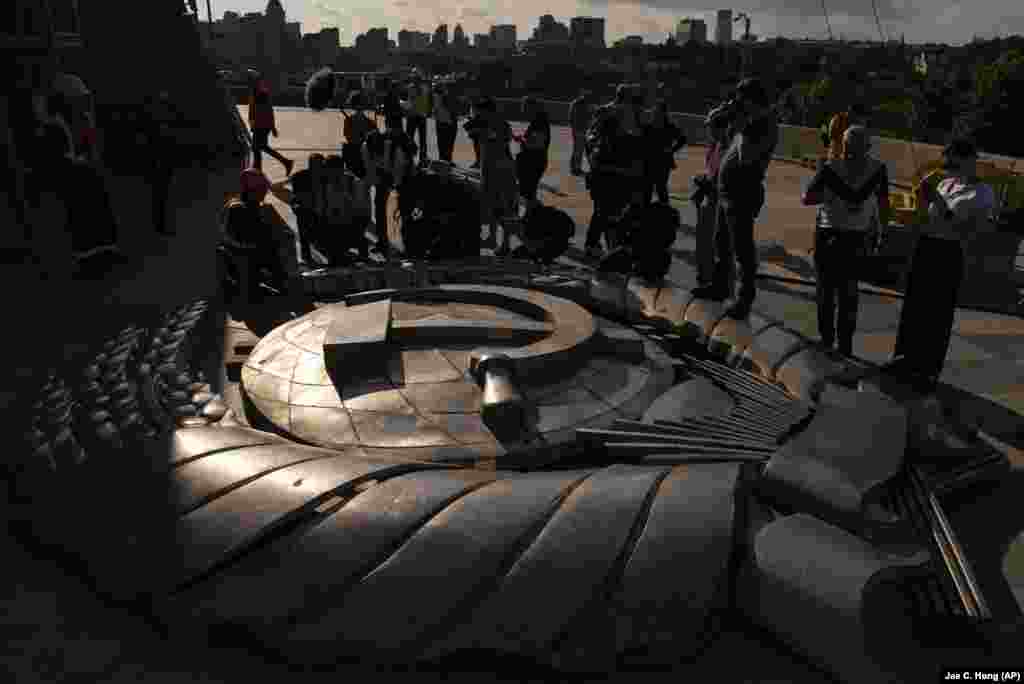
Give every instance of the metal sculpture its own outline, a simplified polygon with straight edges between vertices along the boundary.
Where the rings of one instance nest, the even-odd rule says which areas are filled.
[[[864,420],[837,408],[854,401],[813,376],[825,372],[806,354],[749,330],[724,329],[678,289],[525,274],[529,287],[461,285],[366,292],[284,324],[260,339],[231,342],[243,368],[239,384],[199,375],[205,352],[193,342],[203,307],[185,307],[153,325],[128,329],[81,372],[81,388],[53,374],[37,404],[31,452],[16,473],[17,492],[37,535],[81,557],[99,589],[117,598],[139,600],[174,631],[231,624],[295,662],[311,663],[351,658],[382,663],[434,661],[469,651],[514,653],[567,670],[595,671],[691,660],[716,638],[719,622],[745,614],[845,681],[899,681],[917,648],[916,620],[940,614],[983,620],[990,612],[964,554],[914,463],[905,463],[905,432],[871,444],[875,464],[853,463],[842,449],[822,455],[819,441],[836,435],[828,414]],[[730,336],[746,346],[747,371],[715,360]],[[428,276],[392,268],[379,277],[386,286]],[[900,535],[882,539],[870,535],[877,510]],[[642,330],[594,316],[596,309],[645,323]],[[61,512],[46,504],[55,495],[65,503]],[[906,659],[895,663],[892,650],[905,647]],[[842,653],[829,639],[842,632]]]

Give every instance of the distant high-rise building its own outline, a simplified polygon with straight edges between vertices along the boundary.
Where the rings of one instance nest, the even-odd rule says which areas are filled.
[[[570,40],[577,47],[585,47],[602,49],[606,47],[605,38],[605,18],[573,17],[570,22]]]
[[[515,50],[517,45],[516,26],[511,24],[493,25],[490,31],[491,43],[491,47],[499,50],[508,51]]]
[[[677,45],[684,45],[688,43],[693,42],[700,44],[707,42],[707,25],[705,21],[700,19],[684,18],[678,23],[675,37]]]
[[[732,41],[733,14],[731,9],[724,9],[717,12],[716,41],[717,45],[729,45]]]
[[[538,25],[534,30],[531,41],[547,43],[568,41],[569,37],[569,28],[563,23],[557,22],[553,16],[549,14],[540,17]]]
[[[375,54],[386,53],[390,48],[390,42],[388,34],[388,30],[386,27],[370,28],[366,33],[357,36],[355,43],[355,49],[361,52]]]
[[[296,22],[287,22],[285,12],[279,0],[269,0],[264,13],[251,12],[241,16],[236,12],[225,12],[222,19],[215,21],[212,28],[214,38],[210,43],[210,50],[218,61],[253,67],[265,72],[271,80],[282,73],[302,63],[304,56],[300,25]],[[203,31],[202,35],[208,35],[209,31]]]
[[[432,47],[436,49],[446,49],[448,46],[448,28],[447,24],[441,24],[436,29],[433,35],[432,43]]]
[[[337,59],[340,51],[340,32],[338,28],[326,28],[315,34],[307,34],[302,37],[303,55],[303,62],[306,66],[314,69],[325,66],[333,66]]]
[[[452,46],[457,49],[466,49],[469,45],[468,39],[461,24],[456,24],[453,33]]]

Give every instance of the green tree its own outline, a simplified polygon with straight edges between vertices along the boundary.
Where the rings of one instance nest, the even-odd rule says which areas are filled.
[[[974,90],[971,100],[971,109],[959,123],[959,133],[974,133],[980,147],[989,152],[1014,156],[1024,156],[1024,140],[1019,134],[1019,123],[1024,114],[1024,51],[1016,48],[1005,52],[994,62],[977,67],[975,71]]]

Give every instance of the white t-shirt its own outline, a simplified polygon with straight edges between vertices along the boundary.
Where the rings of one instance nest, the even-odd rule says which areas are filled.
[[[973,210],[982,210],[987,218],[991,218],[996,208],[996,197],[994,191],[989,185],[982,183],[963,183],[959,178],[946,178],[938,184],[937,191],[958,220],[967,219]]]
[[[965,183],[956,177],[943,179],[935,189],[954,215],[954,221],[962,221],[970,217],[974,211],[980,211],[984,219],[992,220],[997,207],[997,200],[993,189],[989,185],[982,183]],[[932,221],[932,232],[938,236],[950,239],[960,239],[967,236],[956,235],[950,230],[951,225],[946,223],[942,204],[934,201],[929,208],[929,216]],[[984,229],[984,223],[980,223],[977,228]]]

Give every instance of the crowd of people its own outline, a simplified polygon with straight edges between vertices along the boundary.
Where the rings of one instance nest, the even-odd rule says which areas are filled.
[[[333,265],[391,256],[393,249],[388,227],[391,196],[398,190],[397,216],[407,256],[470,255],[485,247],[500,255],[512,254],[511,236],[518,235],[522,245],[514,255],[549,262],[563,253],[575,231],[569,218],[540,200],[552,142],[552,123],[543,103],[528,97],[521,104],[526,130],[515,131],[493,98],[480,98],[467,111],[454,93],[420,78],[384,93],[375,112],[359,93],[350,94],[342,109],[344,141],[337,155],[311,157],[308,167],[293,174],[294,162],[271,148],[269,140],[278,134],[270,89],[257,78],[248,109],[254,165],[242,174],[243,197],[227,207],[228,243],[262,251],[261,265],[289,258],[280,234],[250,225],[266,223],[261,207],[270,184],[261,169],[267,155],[284,165],[298,224],[300,262],[314,263],[314,249]],[[584,247],[602,270],[626,270],[658,278],[668,269],[667,252],[680,216],[670,205],[668,187],[677,152],[688,142],[661,102],[650,105],[640,94],[620,86],[612,102],[599,106],[586,91],[570,104],[571,173],[584,176],[594,207]],[[11,102],[10,136],[21,160],[25,226],[55,206],[70,238],[76,276],[103,275],[127,258],[118,249],[118,222],[110,200],[91,96],[86,85],[73,75],[57,74],[50,88]],[[733,98],[709,112],[705,173],[694,179],[699,238],[712,246],[698,251],[698,298],[722,301],[735,297],[726,315],[746,319],[756,298],[757,254],[753,228],[765,201],[765,178],[780,132],[766,87],[754,78],[739,83]],[[814,235],[819,334],[823,345],[846,357],[852,355],[858,314],[858,285],[866,258],[880,248],[889,219],[889,180],[885,164],[870,155],[871,139],[862,110],[855,103],[832,118],[822,132],[825,154],[802,199],[806,205],[818,207]],[[932,302],[943,301],[942,333],[948,337],[969,241],[991,227],[997,202],[992,189],[977,178],[977,150],[968,139],[958,139],[945,149],[944,180],[921,187],[929,218],[921,228],[931,244],[929,259],[911,262],[916,272],[943,262],[942,289],[929,284]],[[152,224],[158,235],[175,234],[167,197],[175,174],[174,131],[183,117],[167,92],[147,96],[138,133],[151,161],[144,175],[152,193]],[[452,165],[454,143],[461,133],[472,141],[475,159],[469,168],[440,181],[430,165],[431,156]],[[434,118],[436,141],[428,141],[429,118]],[[292,268],[268,269],[283,278]]]
[[[341,107],[344,120],[340,159],[345,171],[359,181],[353,191],[372,195],[372,221],[377,240],[369,252],[387,258],[393,249],[387,236],[389,200],[393,192],[418,181],[436,148],[437,159],[452,165],[454,145],[461,129],[472,142],[475,158],[469,169],[476,174],[481,225],[487,230],[481,244],[499,256],[511,255],[511,238],[516,234],[523,240],[523,226],[536,221],[536,211],[544,207],[539,195],[548,165],[553,130],[546,106],[529,96],[522,101],[522,112],[528,124],[523,132],[515,132],[493,98],[481,97],[468,108],[446,88],[414,76],[404,87],[398,83],[371,98],[358,92],[348,94]],[[597,108],[586,91],[571,105],[574,138],[573,173],[586,176],[595,207],[585,246],[590,257],[597,259],[628,244],[627,231],[618,229],[628,208],[646,206],[656,201],[669,205],[668,179],[675,166],[674,155],[688,142],[671,120],[664,102],[647,109],[643,98],[623,86],[610,104]],[[254,166],[261,169],[263,153],[278,157],[290,176],[292,163],[269,148],[268,138],[277,131],[264,83],[254,78],[250,107],[250,126],[253,130]],[[435,119],[436,147],[428,139],[427,119]],[[330,263],[339,263],[347,254],[327,256]],[[303,260],[308,260],[312,252],[303,246]],[[376,103],[376,111],[368,111],[371,99]],[[536,229],[529,243],[537,245]],[[350,222],[358,231],[362,220]],[[584,175],[584,157],[589,168]],[[312,235],[316,229],[299,232]]]

